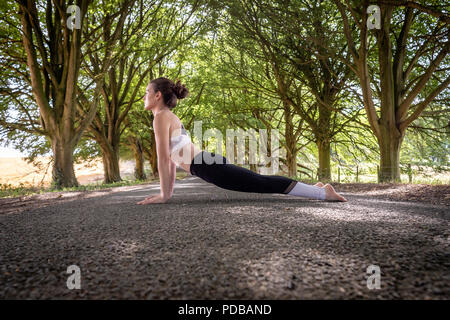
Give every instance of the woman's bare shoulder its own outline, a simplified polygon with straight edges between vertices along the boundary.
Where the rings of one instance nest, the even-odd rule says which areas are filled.
[[[164,117],[169,124],[169,129],[171,133],[171,134],[177,130],[177,129],[181,129],[182,123],[181,121],[172,111],[168,110],[163,112],[165,113]]]
[[[169,110],[164,110],[166,111],[161,111],[154,116],[154,120],[156,120],[158,118],[159,121],[163,121],[171,123],[176,119],[174,118],[178,119],[178,118],[174,113]]]
[[[164,112],[167,112],[168,114],[168,119],[170,119],[170,122],[173,127],[180,127],[182,123],[181,122],[177,115],[175,115],[172,111],[168,110]]]

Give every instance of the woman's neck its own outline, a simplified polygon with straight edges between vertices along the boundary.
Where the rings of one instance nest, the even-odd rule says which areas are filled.
[[[159,113],[167,110],[171,110],[167,107],[162,107],[160,108],[156,109],[158,110],[152,110],[154,116],[155,116]]]

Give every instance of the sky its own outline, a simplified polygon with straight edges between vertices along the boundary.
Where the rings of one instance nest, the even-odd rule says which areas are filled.
[[[17,157],[25,157],[25,154],[22,153],[17,150],[10,148],[0,147],[0,158]]]

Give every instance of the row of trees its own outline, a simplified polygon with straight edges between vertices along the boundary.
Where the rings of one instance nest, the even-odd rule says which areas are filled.
[[[51,149],[53,157],[53,184],[58,187],[78,185],[73,169],[74,155],[102,156],[106,182],[120,181],[119,158],[121,145],[130,148],[136,160],[137,177],[144,178],[143,163],[145,157],[150,161],[153,173],[157,174],[155,142],[151,128],[152,114],[143,110],[142,99],[147,81],[156,77],[182,78],[192,92],[188,100],[175,109],[188,130],[196,119],[209,119],[208,126],[225,130],[231,122],[235,127],[272,130],[277,128],[282,134],[281,146],[287,153],[282,160],[292,177],[304,169],[299,160],[312,149],[317,152],[319,178],[330,179],[332,161],[340,162],[349,157],[379,157],[381,182],[399,180],[400,151],[408,131],[411,136],[408,146],[420,139],[441,147],[437,153],[448,162],[444,148],[448,147],[449,111],[449,15],[439,1],[416,2],[376,1],[380,8],[380,29],[369,30],[367,26],[369,1],[313,0],[281,1],[234,0],[225,2],[209,1],[77,1],[81,11],[81,28],[70,30],[67,26],[67,3],[63,1],[6,1],[1,6],[0,49],[2,62],[0,124],[5,137],[33,156]],[[410,160],[414,157],[408,147]]]
[[[448,132],[448,116],[450,72],[449,41],[449,15],[440,1],[418,3],[387,1],[374,1],[381,8],[380,29],[369,30],[367,26],[369,1],[313,1],[298,1],[245,1],[227,2],[227,10],[230,14],[224,21],[229,34],[230,46],[240,52],[240,59],[236,62],[236,52],[229,54],[226,60],[227,69],[236,71],[239,81],[243,80],[256,96],[276,97],[282,104],[285,123],[285,145],[290,175],[296,172],[300,133],[305,131],[304,122],[311,133],[312,140],[317,145],[319,164],[319,178],[330,178],[330,143],[348,135],[354,125],[359,124],[361,128],[369,128],[377,143],[380,157],[380,178],[381,182],[400,180],[399,162],[401,146],[407,130],[433,101],[437,118],[445,115],[447,122],[443,132]],[[247,62],[256,67],[251,75],[241,66]],[[361,106],[366,116],[361,117]]]
[[[137,152],[136,157],[142,159],[143,149],[141,132],[136,128],[148,125],[152,121],[135,107],[142,98],[148,80],[165,72],[163,60],[168,58],[185,43],[189,43],[192,37],[200,35],[209,18],[206,10],[200,11],[200,1],[156,1],[76,1],[80,9],[80,29],[68,27],[67,2],[63,1],[21,1],[5,3],[2,9],[2,27],[1,31],[2,51],[2,115],[0,124],[6,131],[9,138],[35,142],[35,135],[44,136],[51,147],[53,159],[53,183],[56,188],[78,185],[73,168],[73,155],[82,138],[95,140],[104,162],[105,182],[120,181],[119,162],[119,145],[124,132],[128,143]],[[134,119],[128,116],[134,105],[136,110]],[[143,168],[138,167],[138,177],[143,178]],[[130,127],[133,121],[138,123]]]

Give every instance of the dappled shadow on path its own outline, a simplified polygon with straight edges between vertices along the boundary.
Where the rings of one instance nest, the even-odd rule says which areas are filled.
[[[386,201],[350,195],[348,203],[332,203],[280,195],[247,194],[228,191],[212,192],[210,186],[203,184],[194,191],[187,183],[184,188],[176,189],[175,195],[168,203],[143,206],[135,205],[136,198],[149,194],[148,186],[127,191],[34,209],[19,215],[0,216],[0,255],[4,260],[0,274],[4,297],[30,298],[31,291],[29,283],[39,283],[39,298],[126,298],[169,299],[278,299],[428,298],[444,298],[449,296],[448,270],[449,222],[432,212],[439,208]],[[65,286],[67,265],[79,264],[84,279],[82,290],[68,291]],[[372,264],[380,266],[382,274],[382,290],[372,291],[366,287],[367,267]]]

